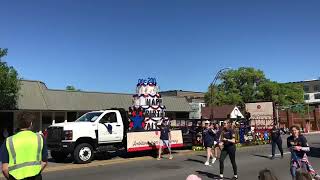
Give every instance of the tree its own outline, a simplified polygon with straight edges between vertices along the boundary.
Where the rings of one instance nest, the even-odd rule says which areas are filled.
[[[67,87],[66,85],[66,90],[69,91],[76,91],[76,88],[74,86],[70,85],[68,85]]]
[[[67,87],[66,85],[66,90],[69,91],[80,91],[80,89],[77,89],[73,86],[72,85],[68,85]]]
[[[299,103],[303,103],[303,90],[302,86],[295,84],[281,84],[270,80],[265,77],[263,71],[249,67],[242,67],[236,70],[230,70],[226,71],[219,76],[219,79],[221,83],[213,87],[209,85],[208,91],[205,96],[205,99],[208,104],[211,104],[211,102],[216,105],[232,104],[237,105],[244,107],[244,104],[249,102],[264,101],[271,101],[277,103],[281,105],[287,105]]]
[[[12,66],[7,66],[9,65],[5,62],[4,62],[2,58],[6,56],[8,52],[7,49],[4,49],[0,48],[0,109],[3,110],[9,110],[16,109],[17,107],[17,101],[19,96],[20,84],[20,79],[17,72]]]

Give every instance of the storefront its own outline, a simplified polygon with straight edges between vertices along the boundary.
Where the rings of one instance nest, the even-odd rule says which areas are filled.
[[[34,123],[34,130],[39,131],[43,130],[53,123],[53,121],[57,122],[73,121],[85,113],[89,111],[113,108],[124,108],[126,111],[132,104],[132,94],[114,93],[85,92],[81,91],[74,91],[56,90],[48,89],[45,84],[39,81],[27,81],[23,80],[21,83],[20,96],[18,100],[18,109],[14,110],[0,111],[0,128],[8,128],[11,135],[17,127],[17,118],[20,112],[30,112],[34,114],[37,119]],[[167,115],[170,119],[187,118],[191,109],[189,104],[185,98],[177,97],[163,97],[163,104],[166,104],[166,109]]]

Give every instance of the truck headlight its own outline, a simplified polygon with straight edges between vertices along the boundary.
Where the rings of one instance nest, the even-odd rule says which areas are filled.
[[[73,136],[73,131],[71,130],[65,130],[64,133],[65,140],[72,140]]]

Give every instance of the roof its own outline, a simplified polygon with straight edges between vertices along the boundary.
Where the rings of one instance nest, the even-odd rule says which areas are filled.
[[[204,92],[194,91],[179,90],[168,90],[166,91],[162,91],[159,93],[168,93],[172,92],[179,93],[177,92],[188,93],[197,93],[204,94]]]
[[[87,111],[104,109],[113,108],[121,108],[128,109],[133,103],[132,98],[133,94],[115,93],[90,92],[80,91],[72,91],[58,90],[48,89],[45,84],[39,81],[34,81],[22,80],[21,85],[20,93],[21,95],[18,100],[18,109],[29,110],[52,110],[83,111]],[[182,97],[163,97],[163,104],[167,107],[166,111],[183,112],[187,112],[192,111],[186,99]]]
[[[210,119],[211,115],[211,111],[213,115],[214,120],[215,119],[226,119],[228,115],[230,115],[236,106],[234,105],[225,105],[221,106],[217,106],[203,107],[201,113],[202,111],[202,115],[203,119]]]
[[[320,78],[318,79],[306,80],[302,81],[290,82],[287,83],[309,83],[316,82],[320,82]]]

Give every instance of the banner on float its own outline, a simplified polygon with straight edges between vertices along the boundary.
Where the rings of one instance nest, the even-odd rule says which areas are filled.
[[[158,149],[160,145],[160,131],[147,131],[143,132],[128,132],[127,135],[127,150],[128,152],[141,151],[149,150]],[[171,133],[171,139],[170,144],[171,142],[171,147],[174,148],[183,147],[183,139],[181,130],[173,130],[169,133]]]

